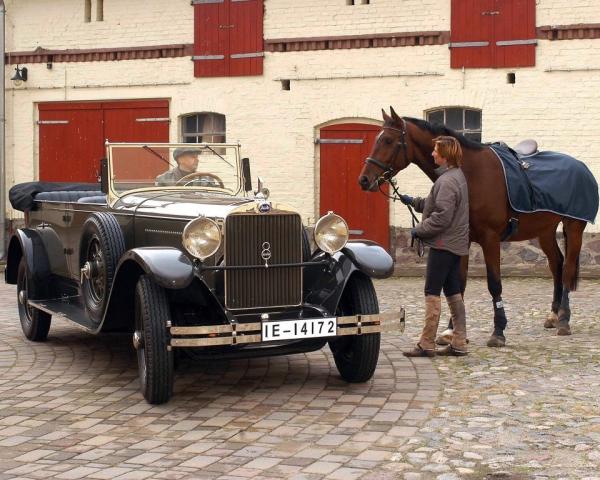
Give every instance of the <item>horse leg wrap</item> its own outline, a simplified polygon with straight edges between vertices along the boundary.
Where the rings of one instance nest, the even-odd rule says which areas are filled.
[[[502,299],[503,298],[499,297],[493,300],[494,316],[494,336],[504,336],[503,333],[507,325],[507,320]]]
[[[558,310],[558,318],[559,324],[568,324],[570,320],[570,316],[571,312],[570,309],[569,294],[569,290],[565,288],[563,291],[560,307]]]

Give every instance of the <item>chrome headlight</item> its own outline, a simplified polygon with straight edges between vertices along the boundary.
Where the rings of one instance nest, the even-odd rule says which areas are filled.
[[[201,217],[189,222],[184,229],[182,237],[182,243],[186,250],[193,256],[203,260],[214,254],[219,248],[222,237],[220,229],[216,222],[208,218]]]
[[[335,253],[342,249],[347,243],[349,235],[348,227],[343,218],[331,212],[330,212],[319,219],[314,230],[314,238],[318,247],[325,252],[331,254]]]

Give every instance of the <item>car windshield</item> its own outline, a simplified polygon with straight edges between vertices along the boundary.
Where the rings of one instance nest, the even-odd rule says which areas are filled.
[[[113,144],[108,146],[113,191],[118,195],[134,189],[163,187],[168,188],[198,188],[223,191],[234,194],[239,191],[241,184],[239,172],[239,149],[238,145],[222,144]]]

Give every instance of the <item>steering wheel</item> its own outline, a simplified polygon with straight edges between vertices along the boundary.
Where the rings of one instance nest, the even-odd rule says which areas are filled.
[[[222,180],[217,175],[207,172],[193,172],[183,177],[176,182],[176,186],[187,186],[193,183],[198,182],[203,182],[208,184],[207,186],[215,186],[220,188],[224,188],[224,184]]]

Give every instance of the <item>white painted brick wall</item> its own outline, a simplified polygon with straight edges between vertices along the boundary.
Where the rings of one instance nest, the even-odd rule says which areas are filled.
[[[369,5],[347,5],[345,0],[265,0],[265,38],[280,38],[380,33],[434,30],[449,30],[450,18],[450,0],[373,0]]]
[[[600,180],[600,155],[597,144],[600,115],[600,40],[541,41],[537,47],[535,68],[450,70],[448,46],[340,50],[266,54],[264,75],[258,77],[195,79],[190,58],[118,62],[56,63],[51,71],[43,64],[28,64],[30,80],[16,91],[8,80],[15,70],[7,67],[7,185],[36,178],[38,161],[37,102],[111,99],[168,98],[171,102],[171,141],[179,140],[179,115],[209,110],[227,115],[228,141],[241,140],[244,153],[252,159],[253,175],[263,175],[275,198],[300,209],[304,217],[314,219],[318,211],[318,149],[313,142],[320,126],[336,120],[379,121],[381,108],[393,105],[399,114],[422,118],[428,108],[459,105],[483,109],[483,141],[503,140],[511,144],[529,136],[537,139],[542,149],[564,151],[586,162]],[[7,11],[14,23],[8,26],[7,50],[24,51],[40,46],[47,48],[95,48],[193,42],[192,9],[187,1],[105,1],[105,25],[83,24],[83,1],[44,2],[45,11],[35,7],[43,2],[31,0],[7,1]],[[372,0],[372,5],[345,6],[345,0],[302,0],[266,0],[265,38],[301,37],[396,31],[449,29],[449,1],[435,0],[426,1],[427,13],[415,20],[420,1]],[[600,21],[600,16],[590,1],[565,2],[538,0],[538,24],[592,23]],[[411,167],[399,175],[402,191],[426,196],[431,184],[417,168]],[[404,206],[392,205],[391,223],[402,226],[411,225]],[[568,9],[575,12],[581,9],[589,13],[587,18],[565,16]],[[290,92],[281,90],[280,78],[292,79]],[[516,72],[516,85],[506,84],[506,73]],[[41,26],[49,22],[55,25],[53,33]],[[107,29],[102,33],[90,34],[90,28]]]

